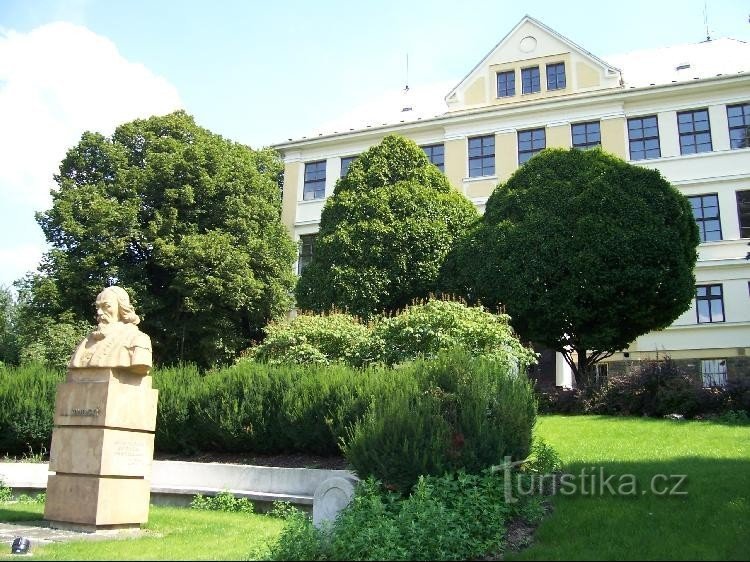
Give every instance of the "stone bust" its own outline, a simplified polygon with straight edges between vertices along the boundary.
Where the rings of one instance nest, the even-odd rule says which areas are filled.
[[[79,344],[72,356],[69,365],[70,369],[87,368],[116,368],[126,370],[135,374],[147,375],[152,365],[152,350],[150,338],[138,329],[137,325],[140,321],[131,304],[127,292],[120,287],[110,286],[101,291],[96,299],[98,328]]]

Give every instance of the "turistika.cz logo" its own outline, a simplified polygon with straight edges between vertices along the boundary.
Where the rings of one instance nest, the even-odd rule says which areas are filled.
[[[635,475],[630,473],[616,474],[607,474],[604,467],[591,466],[582,468],[578,473],[548,474],[530,473],[520,473],[512,469],[521,465],[523,461],[511,462],[508,456],[502,465],[493,467],[493,472],[503,472],[505,499],[507,503],[516,503],[519,497],[537,494],[575,496],[637,496],[650,494],[658,496],[687,496],[687,474],[655,474],[644,482]]]

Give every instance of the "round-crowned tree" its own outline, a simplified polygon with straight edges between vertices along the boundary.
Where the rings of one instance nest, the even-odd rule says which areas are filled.
[[[561,352],[571,367],[578,383],[584,385],[592,364],[625,347],[642,334],[667,327],[690,306],[696,288],[693,271],[697,257],[698,233],[688,200],[657,171],[633,165],[600,150],[548,149],[538,154],[497,187],[489,199],[483,220],[463,238],[444,264],[441,287],[491,306],[504,305],[519,336]]]
[[[314,256],[299,278],[296,293],[299,308],[321,312],[336,308],[367,318],[378,312],[399,310],[416,298],[425,297],[436,290],[441,264],[457,238],[478,218],[478,213],[468,199],[451,187],[446,177],[430,162],[421,148],[408,139],[390,134],[379,144],[362,153],[351,165],[346,175],[337,182],[334,192],[323,209]]]
[[[59,189],[52,192],[53,206],[37,218],[52,248],[40,267],[41,273],[26,280],[30,308],[47,317],[69,312],[76,320],[93,318],[93,300],[102,287],[116,283],[127,288],[136,302],[144,330],[153,338],[155,356],[160,362],[193,361],[205,367],[228,360],[260,332],[269,319],[289,310],[293,285],[294,244],[280,221],[281,200],[278,180],[282,166],[275,152],[252,149],[225,139],[195,124],[193,118],[182,111],[123,124],[108,138],[88,131],[67,154],[55,179]]]

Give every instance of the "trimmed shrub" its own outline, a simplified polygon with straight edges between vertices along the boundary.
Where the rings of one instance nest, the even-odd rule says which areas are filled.
[[[401,491],[405,491],[415,484],[420,475],[441,475],[445,472],[460,469],[475,473],[502,462],[506,456],[516,460],[525,458],[530,451],[532,430],[536,416],[536,404],[531,385],[526,377],[513,374],[508,368],[495,361],[475,358],[462,349],[441,354],[432,361],[417,361],[398,370],[404,384],[375,400],[365,416],[348,431],[341,449],[361,478],[372,476]]]
[[[0,452],[14,455],[49,450],[54,416],[54,406],[57,384],[63,380],[63,373],[40,365],[28,364],[20,367],[8,367],[0,365],[0,430]]]

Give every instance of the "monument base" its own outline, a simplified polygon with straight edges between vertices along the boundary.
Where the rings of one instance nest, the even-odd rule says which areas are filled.
[[[94,527],[94,530],[108,526],[123,526],[137,527],[148,520],[150,493],[150,481],[142,478],[118,478],[84,475],[58,474],[49,476],[45,506],[44,519],[58,524],[65,523],[81,526]]]
[[[48,521],[48,526],[53,529],[77,532],[82,533],[93,533],[105,531],[110,531],[119,534],[121,533],[126,534],[136,533],[141,531],[141,524],[105,525],[89,525],[73,523],[61,521]]]

